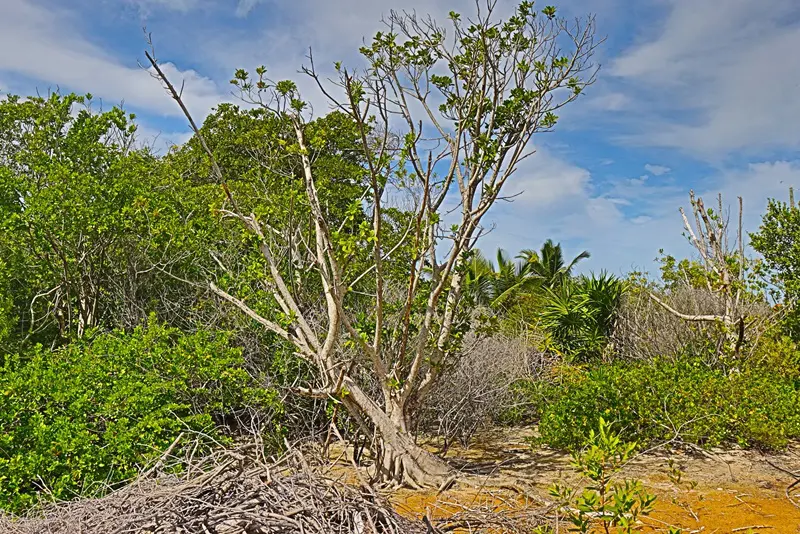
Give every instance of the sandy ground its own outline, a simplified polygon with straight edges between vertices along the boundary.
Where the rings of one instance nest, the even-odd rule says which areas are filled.
[[[752,451],[728,450],[669,452],[661,450],[639,456],[625,468],[622,477],[640,479],[658,497],[655,512],[643,520],[642,532],[667,532],[670,527],[679,527],[686,533],[783,533],[800,534],[800,509],[787,498],[785,491],[794,478],[773,466],[800,473],[800,444],[795,444],[783,453],[767,455]],[[546,489],[557,480],[575,486],[581,482],[570,466],[568,455],[547,449],[532,450],[525,440],[532,434],[529,429],[500,429],[479,436],[469,449],[450,449],[447,459],[462,471],[458,482],[445,492],[396,489],[386,494],[395,507],[403,515],[419,518],[427,512],[435,517],[447,518],[463,510],[489,510],[509,514],[519,510],[544,509],[551,500]],[[790,492],[795,502],[800,503],[800,485]],[[680,472],[679,480],[668,464],[668,458]],[[340,465],[343,475],[352,478],[354,473],[345,474],[348,468]],[[568,532],[565,526],[559,531]]]

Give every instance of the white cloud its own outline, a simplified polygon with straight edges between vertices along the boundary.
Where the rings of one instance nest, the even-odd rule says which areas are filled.
[[[800,147],[800,130],[795,126],[800,120],[800,55],[789,52],[800,48],[800,22],[797,2],[793,0],[771,0],[757,4],[749,0],[728,0],[722,4],[717,0],[666,0],[669,13],[661,28],[647,28],[647,36],[655,36],[628,50],[613,62],[610,72],[642,90],[641,111],[655,104],[661,117],[648,126],[643,135],[630,136],[632,142],[679,148],[707,158],[718,158],[734,151]]]
[[[143,15],[148,15],[157,10],[163,10],[176,11],[186,13],[200,6],[203,0],[122,0],[126,3],[137,7]]]
[[[645,170],[654,176],[660,176],[670,172],[670,168],[665,166],[652,164],[646,164],[644,167]]]
[[[662,247],[686,252],[677,209],[685,195],[683,189],[670,183],[650,184],[646,177],[618,180],[600,190],[588,170],[572,164],[551,151],[541,150],[523,163],[508,185],[507,193],[525,191],[512,202],[496,206],[487,216],[486,223],[495,226],[479,246],[486,251],[503,248],[513,253],[524,248],[537,248],[548,237],[564,243],[568,253],[588,249],[593,257],[582,265],[582,269],[591,270],[607,269],[619,274],[634,268],[651,268],[651,261]]]
[[[177,116],[181,112],[155,79],[131,60],[124,63],[79,35],[78,22],[71,12],[59,9],[45,8],[27,0],[3,0],[3,15],[0,19],[0,49],[8,52],[0,54],[0,71],[32,78],[50,86],[78,92],[90,92],[111,104],[125,103],[157,114]],[[194,71],[181,71],[170,63],[163,63],[164,69],[178,87],[185,81],[184,100],[198,120],[202,120],[211,108],[222,100],[215,83]]]
[[[244,17],[248,15],[257,5],[263,2],[263,0],[239,0],[237,5],[236,12],[236,16],[240,17]]]
[[[514,196],[514,203],[532,209],[558,206],[584,196],[590,181],[590,174],[588,170],[573,165],[564,160],[559,158],[544,150],[540,149],[521,164],[506,186],[505,191],[509,195]]]
[[[606,111],[621,111],[631,107],[633,100],[627,95],[620,92],[609,92],[594,97],[590,97],[585,105],[589,108]]]

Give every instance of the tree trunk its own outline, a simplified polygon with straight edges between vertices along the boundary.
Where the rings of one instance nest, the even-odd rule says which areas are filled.
[[[383,410],[356,384],[348,376],[343,382],[347,392],[342,397],[343,404],[351,413],[359,417],[364,417],[374,424],[380,440],[380,454],[376,455],[376,466],[378,478],[385,481],[394,481],[414,487],[441,487],[453,473],[450,466],[441,459],[416,444],[411,436]],[[403,417],[403,427],[405,422]]]

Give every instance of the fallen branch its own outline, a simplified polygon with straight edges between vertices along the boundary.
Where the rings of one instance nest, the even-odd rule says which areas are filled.
[[[792,498],[791,493],[790,493],[792,489],[800,484],[800,474],[790,471],[782,467],[776,465],[769,460],[765,459],[766,463],[767,463],[774,468],[782,472],[791,476],[796,480],[790,484],[789,484],[785,490],[785,494],[788,500],[796,507],[800,508],[800,504]]]

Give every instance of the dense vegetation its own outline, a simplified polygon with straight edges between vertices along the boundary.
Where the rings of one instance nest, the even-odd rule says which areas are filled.
[[[275,392],[261,387],[245,370],[241,349],[231,347],[226,334],[201,331],[188,335],[152,322],[129,333],[115,331],[79,340],[52,351],[38,346],[23,355],[15,355],[6,361],[0,377],[3,402],[0,411],[0,447],[6,452],[0,460],[0,499],[14,509],[36,502],[36,493],[47,491],[55,499],[69,499],[76,495],[105,490],[104,486],[131,478],[152,458],[165,450],[183,432],[194,436],[187,444],[197,445],[200,453],[224,438],[217,429],[224,417],[238,416],[246,420],[253,412],[268,413],[282,409]]]
[[[283,446],[283,438],[323,440],[331,423],[356,442],[372,434],[385,438],[374,455],[401,455],[409,432],[420,431],[467,442],[483,424],[539,425],[539,443],[574,451],[597,441],[597,424],[643,444],[735,445],[775,449],[800,436],[800,320],[795,306],[800,290],[800,207],[774,200],[750,242],[759,259],[746,257],[742,242],[727,249],[729,216],[690,197],[698,226],[686,225],[697,254],[686,258],[663,257],[660,275],[576,274],[588,251],[567,259],[561,245],[549,240],[514,257],[497,250],[494,263],[473,246],[480,222],[468,218],[447,229],[429,200],[412,209],[381,203],[388,186],[418,191],[422,183],[443,200],[456,178],[431,186],[441,171],[417,152],[422,132],[391,133],[366,112],[367,83],[339,70],[351,104],[315,120],[300,118],[305,106],[293,84],[268,82],[260,68],[254,76],[238,70],[233,81],[249,106],[221,105],[210,114],[190,141],[160,156],[137,144],[135,118],[120,109],[93,110],[91,96],[6,97],[0,103],[0,500],[9,510],[22,510],[45,498],[64,499],[105,490],[138,474],[180,438],[177,451],[198,453],[237,439],[255,439],[270,453]],[[523,80],[515,91],[495,93],[494,126],[468,132],[458,113],[480,113],[447,77],[432,73],[431,82],[446,98],[440,112],[475,140],[455,154],[483,176],[464,186],[465,198],[485,213],[503,186],[481,184],[485,176],[511,175],[514,165],[502,166],[507,150],[554,126],[558,116],[535,103],[544,93],[524,88],[529,70],[573,100],[594,78],[585,71],[570,73],[567,59],[551,56],[546,64],[515,62],[509,78]],[[535,18],[531,3],[523,2],[517,15],[503,25],[462,27],[458,14],[451,15],[461,49],[448,64],[457,76],[469,72],[482,37],[509,58],[530,48],[525,23]],[[401,45],[381,34],[363,52],[374,69],[403,68],[405,73],[432,70],[444,38],[437,34]],[[443,260],[435,255],[441,234],[461,248]],[[546,30],[556,16],[548,7],[540,17]],[[589,40],[575,43],[588,57],[594,45]],[[542,112],[533,123],[522,120],[532,108]],[[388,468],[403,470],[392,458]]]

